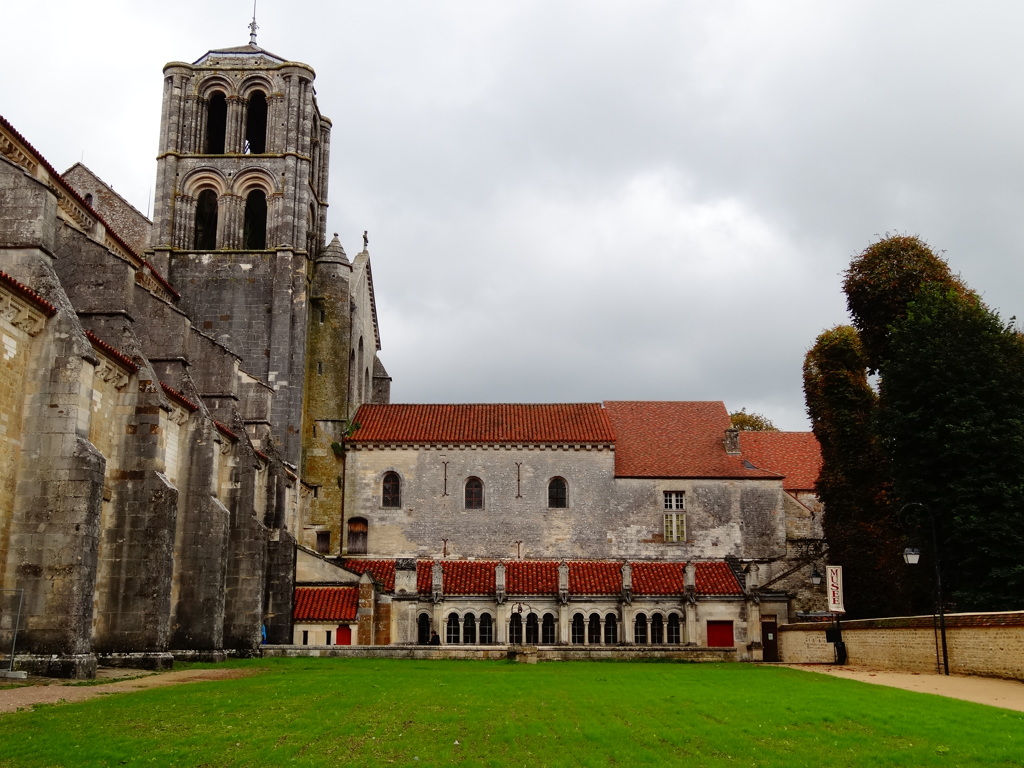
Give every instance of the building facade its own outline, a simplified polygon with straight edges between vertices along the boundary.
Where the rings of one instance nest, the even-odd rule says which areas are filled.
[[[312,69],[251,45],[209,52],[192,64],[174,62],[165,67],[154,220],[150,222],[80,163],[61,176],[12,125],[0,118],[0,328],[4,341],[0,388],[0,653],[17,643],[18,667],[51,675],[91,676],[99,663],[162,667],[179,657],[258,653],[262,638],[285,643],[291,636],[296,543],[337,549],[341,538],[340,459],[331,446],[347,434],[351,414],[364,402],[387,402],[389,379],[377,357],[379,344],[367,248],[350,261],[336,238],[325,245],[330,123],[317,109]]]
[[[777,628],[798,611],[816,609],[821,598],[809,580],[822,555],[820,509],[812,493],[820,459],[814,437],[806,433],[738,433],[721,402],[609,402],[580,404],[425,405],[364,405],[354,417],[359,426],[345,443],[345,557],[326,560],[339,566],[336,587],[324,568],[298,573],[296,591],[324,607],[318,612],[297,613],[293,643],[336,644],[427,644],[435,632],[442,645],[492,645],[729,647],[742,659],[773,658]],[[339,633],[343,616],[330,613],[332,589],[355,590],[369,573],[377,589],[377,604],[359,602],[359,611],[374,613],[364,632]]]

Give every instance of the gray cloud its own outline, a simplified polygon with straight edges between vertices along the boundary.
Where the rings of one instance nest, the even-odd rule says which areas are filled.
[[[1018,313],[1024,265],[1020,227],[1023,97],[1017,84],[1024,59],[1016,38],[1024,10],[1002,3],[855,3],[529,2],[395,0],[388,3],[294,3],[260,9],[260,45],[315,67],[321,110],[333,119],[330,228],[339,232],[351,255],[369,228],[385,363],[398,401],[590,401],[604,399],[724,399],[729,407],[761,411],[785,428],[806,428],[799,380],[803,354],[819,331],[845,319],[839,280],[849,258],[886,230],[918,233],[946,253],[953,268],[1007,316]],[[152,183],[163,63],[246,41],[247,10],[186,0],[172,19],[161,6],[62,2],[8,9],[9,30],[46,24],[48,40],[8,33],[3,52],[7,69],[20,75],[0,82],[0,110],[59,168],[83,159],[145,212]]]

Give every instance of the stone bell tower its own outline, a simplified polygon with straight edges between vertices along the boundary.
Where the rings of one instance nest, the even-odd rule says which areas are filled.
[[[259,437],[261,428],[273,433],[284,459],[296,465],[300,464],[303,397],[309,315],[308,287],[313,265],[324,243],[331,122],[318,109],[313,83],[315,74],[308,65],[287,60],[256,46],[254,33],[250,45],[210,51],[193,63],[172,62],[165,67],[151,259],[182,295],[180,304],[198,329],[242,357],[241,368],[275,390],[269,424],[249,424],[252,434]]]

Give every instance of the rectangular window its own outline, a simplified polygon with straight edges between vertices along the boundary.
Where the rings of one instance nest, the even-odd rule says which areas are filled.
[[[326,634],[326,643],[324,643],[328,646],[332,644],[332,631],[327,629]]]
[[[684,501],[685,495],[683,491],[664,491],[664,509],[673,511],[676,510],[685,510]]]
[[[682,542],[686,540],[685,531],[685,515],[682,513],[669,513],[664,515],[664,542]]]

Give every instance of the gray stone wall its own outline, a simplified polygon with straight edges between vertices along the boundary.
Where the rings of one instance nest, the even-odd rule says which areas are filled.
[[[368,557],[438,557],[446,550],[448,556],[490,558],[604,558],[672,560],[783,557],[787,553],[783,495],[779,480],[615,479],[613,451],[605,449],[518,447],[357,447],[346,456],[346,518],[363,517],[368,521]],[[678,542],[664,541],[663,490],[685,492],[686,540]],[[393,510],[382,507],[382,477],[391,470],[402,479],[402,506]],[[484,510],[466,510],[463,490],[468,477],[479,477],[484,485]],[[568,483],[568,506],[564,509],[548,509],[548,482],[562,476]]]
[[[106,221],[131,248],[140,254],[148,247],[151,234],[152,222],[88,168],[81,163],[77,163],[62,174],[62,178]]]

